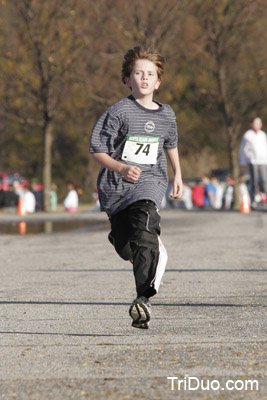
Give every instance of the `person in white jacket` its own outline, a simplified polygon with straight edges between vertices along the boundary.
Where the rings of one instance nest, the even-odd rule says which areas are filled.
[[[23,200],[24,198],[24,203],[26,212],[30,213],[34,213],[35,211],[36,204],[36,200],[34,195],[28,186],[25,186],[24,191],[24,195]]]
[[[259,182],[261,185],[262,189],[265,194],[267,194],[267,137],[265,132],[261,130],[262,126],[261,118],[257,117],[253,119],[251,124],[251,128],[244,134],[241,142],[239,153],[239,159],[241,167],[248,166],[250,175],[250,192],[251,202],[255,204],[255,196],[258,190]]]
[[[68,182],[67,185],[68,193],[66,197],[65,198],[63,203],[66,210],[66,211],[71,212],[77,212],[78,210],[79,201],[77,192],[74,188],[74,184],[72,182]]]

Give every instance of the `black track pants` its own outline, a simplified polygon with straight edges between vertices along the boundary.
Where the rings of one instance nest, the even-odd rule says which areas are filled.
[[[158,288],[160,281],[165,269],[167,259],[167,255],[163,245],[159,239],[160,231],[160,216],[154,203],[148,200],[142,200],[132,204],[120,212],[110,217],[111,231],[109,235],[109,239],[114,246],[118,254],[125,260],[130,260],[133,264],[137,295],[140,296],[142,295],[149,298],[157,293]],[[160,252],[160,247],[165,252],[163,261],[159,266]],[[158,274],[158,279],[155,283]]]

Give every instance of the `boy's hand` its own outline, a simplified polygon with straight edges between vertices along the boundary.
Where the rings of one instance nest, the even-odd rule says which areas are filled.
[[[135,166],[123,165],[122,169],[121,169],[120,173],[126,180],[130,182],[134,182],[137,181],[141,173],[142,172],[140,168]]]
[[[169,194],[170,198],[172,198],[176,199],[181,198],[181,197],[183,193],[183,183],[181,179],[179,178],[175,178],[173,184],[173,189],[172,193]]]
[[[128,181],[131,182],[135,182],[139,177],[142,171],[139,167],[124,164],[116,160],[111,157],[107,153],[97,152],[93,154],[93,158],[103,167],[120,174],[121,175]]]

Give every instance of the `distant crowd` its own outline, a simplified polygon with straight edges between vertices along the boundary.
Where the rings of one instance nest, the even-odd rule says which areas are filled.
[[[259,203],[267,203],[267,138],[266,134],[262,129],[262,123],[261,118],[257,117],[252,119],[250,129],[243,135],[240,147],[239,155],[240,167],[244,174],[240,176],[238,184],[238,198],[240,206],[245,195],[248,198],[252,208],[256,208]],[[182,196],[179,200],[170,198],[169,194],[172,192],[172,183],[170,182],[165,196],[162,203],[162,209],[175,208],[183,208],[189,210],[202,208],[218,210],[224,209],[228,210],[232,208],[234,201],[234,189],[235,181],[229,176],[222,180],[218,179],[216,175],[209,176],[205,175],[197,182],[184,182],[184,191]],[[30,213],[43,210],[43,192],[41,184],[34,182],[31,184],[23,184],[18,180],[15,179],[9,188],[0,190],[0,208],[12,208],[17,207],[20,198],[23,200],[26,212]],[[78,190],[74,182],[69,181],[67,184],[67,193],[63,203],[66,211],[71,212],[77,212],[79,204]],[[54,183],[51,187],[50,198],[50,207],[51,211],[55,211],[58,204],[57,187]],[[96,202],[96,204],[92,211],[98,211],[100,207],[97,190],[96,188],[93,197]]]
[[[31,184],[21,182],[18,180],[14,180],[13,184],[9,186],[8,190],[0,190],[0,208],[11,209],[17,208],[20,200],[23,202],[23,207],[27,213],[33,213],[37,211],[41,211],[44,209],[43,200],[43,188],[41,184],[34,182]],[[63,203],[65,210],[69,212],[78,212],[79,200],[78,194],[75,188],[75,184],[69,181],[67,184],[67,193]],[[50,194],[50,211],[56,211],[58,204],[57,185],[52,184]]]
[[[234,201],[234,188],[235,182],[231,177],[227,177],[224,181],[220,181],[218,177],[205,175],[197,182],[184,182],[184,191],[181,199],[175,201],[168,196],[172,188],[172,184],[171,181],[167,190],[165,198],[163,200],[162,207],[163,209],[174,208],[183,208],[188,210],[199,209],[209,209],[220,210],[222,209],[229,210],[233,207]],[[238,188],[239,204],[240,206],[244,195],[249,196],[248,183],[242,175],[239,181]],[[259,192],[259,197],[257,198],[259,202],[266,202],[266,197],[264,193]]]
[[[238,184],[238,198],[240,207],[245,195],[252,208],[256,208],[258,204],[267,202],[267,138],[266,134],[262,129],[262,121],[260,117],[256,117],[251,120],[251,127],[245,133],[242,138],[239,151],[239,161],[242,172],[248,171],[248,174],[240,176]],[[236,182],[231,177],[227,177],[222,183],[216,176],[203,176],[200,182],[192,184],[185,184],[184,192],[182,197],[179,201],[170,199],[169,194],[172,188],[170,184],[162,204],[163,208],[169,208],[182,207],[189,210],[196,208],[209,208],[218,210],[223,209],[228,210],[232,208],[234,201],[234,186]]]

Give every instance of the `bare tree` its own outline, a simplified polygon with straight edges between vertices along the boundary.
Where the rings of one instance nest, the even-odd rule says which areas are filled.
[[[248,115],[261,107],[266,99],[266,75],[264,83],[263,76],[260,72],[266,64],[266,54],[262,57],[262,51],[259,47],[259,43],[263,38],[267,39],[266,32],[262,32],[262,36],[255,37],[255,31],[257,31],[259,18],[266,17],[266,8],[263,1],[241,0],[237,2],[229,0],[221,1],[217,0],[204,2],[197,1],[193,7],[200,29],[199,45],[196,55],[199,62],[200,71],[206,69],[216,84],[210,99],[222,116],[227,137],[230,163],[234,179],[238,184],[239,174],[239,167],[237,154],[239,140],[242,130],[244,120],[248,121]],[[254,59],[252,64],[244,53],[250,49],[254,54]],[[237,184],[235,190],[235,207],[238,207]],[[254,82],[249,85],[248,80]]]
[[[43,177],[44,199],[44,208],[47,212],[50,207],[51,170],[52,162],[51,153],[53,140],[54,122],[60,120],[60,106],[67,96],[71,94],[73,87],[73,71],[81,50],[81,43],[79,37],[76,33],[74,20],[75,16],[75,1],[69,0],[50,0],[43,2],[39,0],[11,0],[7,6],[6,12],[12,25],[6,25],[6,36],[12,31],[12,35],[9,39],[9,48],[6,55],[10,68],[4,72],[5,78],[5,94],[4,112],[10,116],[14,117],[22,124],[39,129],[42,135],[43,157]]]
[[[210,154],[209,149],[214,148],[213,165],[228,153],[227,165],[231,165],[235,178],[238,178],[237,152],[239,139],[253,112],[263,112],[266,95],[266,54],[263,50],[266,42],[266,8],[263,0],[203,0],[135,0],[128,2],[121,0],[46,0],[12,0],[8,2],[0,2],[1,11],[0,38],[0,119],[1,165],[12,165],[14,160],[4,148],[17,149],[25,143],[22,154],[17,150],[16,165],[23,168],[30,164],[29,175],[42,164],[46,209],[49,209],[49,191],[51,179],[51,164],[57,179],[66,179],[72,166],[72,176],[78,175],[87,187],[93,188],[98,167],[89,161],[86,169],[89,131],[95,120],[107,107],[129,93],[128,88],[123,85],[120,78],[121,63],[124,51],[136,44],[144,44],[155,47],[167,57],[166,70],[157,98],[172,105],[177,114],[181,155],[190,161],[192,153]],[[208,156],[201,168],[209,167]],[[188,168],[188,174],[193,174],[192,169]]]

